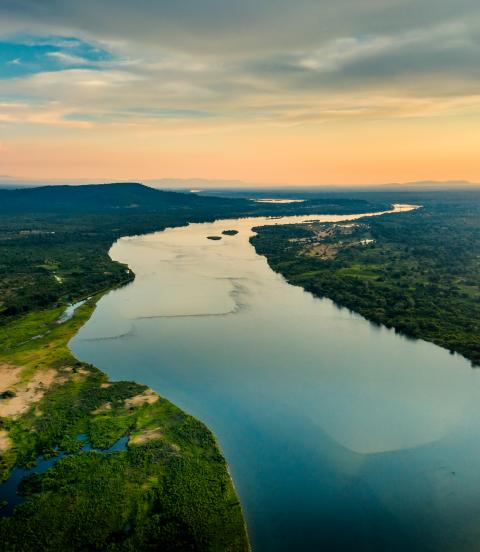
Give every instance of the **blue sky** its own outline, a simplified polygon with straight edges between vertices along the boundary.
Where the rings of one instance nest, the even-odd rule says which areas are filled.
[[[0,79],[13,78],[42,72],[59,71],[75,68],[96,69],[100,63],[113,60],[112,55],[103,49],[73,37],[19,37],[0,40]]]

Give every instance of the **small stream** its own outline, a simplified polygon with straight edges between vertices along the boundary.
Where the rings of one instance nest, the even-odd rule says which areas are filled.
[[[59,324],[63,323],[71,319],[75,313],[76,310],[85,303],[88,299],[89,298],[82,300],[72,304],[68,305],[58,319],[57,322]]]
[[[68,454],[59,451],[58,454],[47,459],[39,456],[35,464],[32,468],[28,469],[16,466],[12,471],[10,476],[7,480],[0,484],[0,504],[7,502],[0,510],[0,517],[10,516],[13,512],[14,508],[24,503],[26,499],[20,494],[18,494],[18,489],[20,484],[25,477],[35,474],[43,474]],[[125,435],[120,438],[108,449],[101,449],[93,448],[87,440],[86,434],[79,434],[76,439],[84,443],[79,452],[92,452],[106,454],[126,450],[129,436]]]

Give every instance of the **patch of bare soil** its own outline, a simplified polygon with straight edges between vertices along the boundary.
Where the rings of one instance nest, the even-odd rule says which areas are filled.
[[[99,414],[105,412],[106,412],[112,409],[112,405],[110,402],[106,402],[92,412],[94,414]]]
[[[128,408],[141,406],[145,404],[152,404],[156,402],[160,398],[152,389],[148,389],[143,393],[135,396],[125,400],[125,407]]]
[[[132,437],[128,440],[130,444],[142,444],[149,441],[162,438],[163,436],[162,428],[159,427],[147,430],[146,430],[140,434]]]
[[[325,244],[318,244],[309,249],[306,255],[312,256],[319,257],[323,259],[330,259],[335,257],[338,251],[338,248]]]
[[[0,393],[8,390],[20,380],[21,368],[17,367],[7,364],[0,364]]]
[[[11,442],[8,436],[8,432],[6,430],[0,429],[0,453],[3,453],[7,451],[11,446]]]
[[[14,383],[8,388],[16,394],[13,397],[0,400],[0,417],[16,417],[26,412],[32,404],[40,400],[48,389],[55,381],[59,381],[64,378],[58,378],[57,372],[51,369],[36,372],[27,383]]]

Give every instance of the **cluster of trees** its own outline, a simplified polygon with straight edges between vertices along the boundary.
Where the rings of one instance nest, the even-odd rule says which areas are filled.
[[[0,535],[2,550],[24,552],[35,550],[53,551],[64,550],[98,550],[121,551],[156,550],[176,551],[195,550],[248,550],[240,507],[224,467],[200,456],[174,455],[165,443],[157,441],[116,453],[106,454],[87,452],[65,457],[35,482],[29,500],[15,511],[14,516],[0,520]]]

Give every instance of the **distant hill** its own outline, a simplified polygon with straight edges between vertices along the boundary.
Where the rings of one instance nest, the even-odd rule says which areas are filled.
[[[255,186],[255,184],[245,182],[240,180],[224,179],[215,179],[193,178],[182,179],[178,178],[166,178],[162,179],[150,180],[146,183],[154,188],[163,189],[188,190],[201,191],[211,189],[235,189]]]
[[[230,196],[247,197],[253,193],[275,193],[279,194],[292,193],[296,194],[303,193],[326,193],[366,191],[431,191],[480,190],[480,184],[462,180],[442,181],[419,181],[377,184],[338,184],[334,185],[328,184],[309,185],[289,184],[258,184],[236,180],[212,180],[197,178],[190,179],[167,179],[153,180],[148,183],[153,187],[158,188],[199,191],[210,195],[218,193]]]
[[[193,194],[157,190],[138,183],[113,183],[111,184],[77,185],[56,185],[17,189],[0,189],[0,213],[31,212],[113,212],[124,211],[133,212],[137,211],[150,212],[161,211],[175,207],[185,209],[203,207],[219,207],[224,204],[230,206],[241,206],[247,203],[243,200],[222,198],[204,197]]]
[[[372,202],[364,199],[347,197],[333,193],[307,197],[303,203],[271,204],[259,203],[243,197],[234,196],[227,197],[220,192],[215,195],[154,189],[139,183],[126,182],[122,183],[79,185],[54,185],[29,188],[7,189],[0,189],[0,214],[29,214],[34,213],[55,214],[108,213],[113,215],[121,213],[125,216],[146,213],[168,214],[187,219],[212,218],[220,216],[250,216],[259,215],[320,214],[324,213],[341,214],[377,211],[389,208],[390,203],[376,200]]]
[[[431,181],[427,180],[406,182],[395,182],[379,184],[338,184],[334,185],[330,184],[307,185],[301,184],[273,184],[246,182],[238,180],[212,180],[197,178],[189,179],[165,179],[153,180],[148,182],[151,187],[202,192],[206,195],[220,194],[228,196],[245,197],[260,193],[270,193],[281,194],[290,193],[295,194],[308,193],[330,193],[368,191],[449,191],[480,190],[480,184],[462,180],[440,181]]]
[[[402,183],[388,183],[377,186],[376,189],[398,191],[445,191],[476,190],[480,191],[480,184],[462,180],[454,181],[418,181]]]

